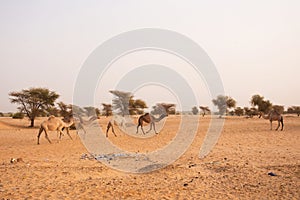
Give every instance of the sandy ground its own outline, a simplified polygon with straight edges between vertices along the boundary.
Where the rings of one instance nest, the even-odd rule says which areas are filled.
[[[163,169],[144,174],[126,173],[112,169],[94,159],[82,159],[82,155],[88,153],[75,131],[71,131],[73,141],[65,135],[59,143],[56,132],[50,132],[50,138],[53,143],[49,144],[42,134],[40,145],[35,144],[39,126],[43,119],[36,119],[36,128],[28,128],[29,121],[25,119],[0,118],[0,199],[152,199],[300,199],[300,117],[285,116],[285,128],[283,132],[269,131],[269,121],[257,118],[249,119],[241,117],[227,117],[223,131],[216,146],[206,158],[198,159],[199,150],[209,125],[210,117],[200,118],[200,125],[196,137],[188,150],[176,161]],[[180,121],[178,116],[169,116],[163,129],[157,136],[146,139],[133,139],[116,129],[118,137],[108,135],[111,142],[129,151],[148,152],[166,145],[174,135]],[[107,119],[100,119],[99,122],[104,130]],[[10,163],[11,158],[21,158],[20,162]],[[270,171],[277,176],[269,176]]]

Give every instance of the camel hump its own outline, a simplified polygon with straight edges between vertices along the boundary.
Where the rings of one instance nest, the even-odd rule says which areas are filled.
[[[280,115],[280,113],[276,110],[273,111],[278,115]]]
[[[144,116],[148,116],[149,114],[150,113],[145,113]]]
[[[56,117],[54,115],[50,115],[48,118],[48,120],[50,120]]]

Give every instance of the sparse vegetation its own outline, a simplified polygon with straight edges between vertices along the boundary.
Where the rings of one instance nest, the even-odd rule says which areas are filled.
[[[283,114],[284,110],[284,106],[278,105],[274,105],[273,104],[272,109],[281,114]]]
[[[112,115],[112,106],[113,105],[109,104],[102,103],[102,107],[103,107],[102,111],[102,115],[106,116],[107,117]]]
[[[20,112],[16,112],[18,113],[14,113],[12,116],[13,119],[23,119],[24,118],[24,114]]]
[[[257,107],[258,111],[261,112],[267,113],[268,112],[272,109],[272,104],[269,100],[265,100],[264,97],[257,94],[255,95],[253,95],[250,102],[252,106]]]
[[[197,107],[195,105],[192,109],[192,111],[193,115],[197,115],[199,111]]]
[[[49,110],[49,108],[53,107],[56,100],[59,96],[57,93],[46,88],[31,88],[29,89],[23,89],[22,91],[18,92],[13,92],[9,93],[11,103],[15,103],[20,105],[18,108],[20,113],[24,112],[31,122],[30,127],[34,127],[34,121],[36,117],[41,115]]]
[[[220,118],[223,115],[228,112],[228,109],[233,108],[236,106],[236,101],[232,98],[228,96],[219,95],[217,98],[212,100],[213,104],[218,107],[219,111]]]
[[[300,106],[292,106],[287,109],[287,113],[293,114],[297,114],[298,118],[300,115]]]
[[[198,107],[202,110],[202,116],[204,117],[206,114],[211,112],[209,108],[206,106],[202,106]]]
[[[234,113],[235,115],[240,116],[244,115],[244,109],[240,107],[236,107],[238,108],[235,108]]]
[[[245,115],[246,115],[251,118],[256,115],[258,115],[258,110],[254,107],[250,108],[246,107],[244,107],[244,111]]]
[[[135,98],[134,100],[132,95],[129,100],[129,111],[130,115],[136,115],[136,114],[140,115],[144,113],[144,109],[147,108],[146,102],[140,99],[135,100]]]

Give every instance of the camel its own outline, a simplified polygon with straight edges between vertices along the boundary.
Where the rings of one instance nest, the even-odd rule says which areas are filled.
[[[76,123],[76,128],[79,130],[80,129],[82,129],[84,133],[85,134],[86,134],[86,130],[84,126],[90,126],[95,121],[99,119],[97,116],[93,116],[88,119],[89,120],[85,120],[80,116],[76,117],[76,120],[77,118],[76,122],[74,120],[74,123]],[[78,134],[78,131],[77,132]]]
[[[66,128],[68,136],[72,139],[71,135],[69,133],[69,127],[73,125],[74,121],[72,118],[71,118],[69,123],[65,123],[63,120],[52,115],[48,117],[48,119],[41,123],[40,129],[37,138],[38,138],[37,142],[38,146],[40,144],[39,141],[40,136],[43,131],[45,132],[45,136],[49,143],[51,143],[50,139],[49,139],[47,131],[55,131],[55,130],[59,132],[60,133],[60,137],[59,138],[60,140],[63,133],[62,129],[65,128]]]
[[[124,117],[121,117],[117,115],[115,116],[113,116],[111,120],[110,119],[107,125],[106,133],[106,137],[108,137],[108,133],[110,128],[112,128],[112,131],[115,137],[117,137],[117,135],[115,133],[113,125],[115,124],[119,125],[124,128],[126,123]]]
[[[117,136],[115,133],[113,125],[114,121],[113,119],[109,121],[107,125],[106,136],[107,138],[108,136],[108,132],[111,127],[112,129],[112,131],[116,138]]]
[[[259,118],[262,117],[265,119],[269,120],[270,122],[270,130],[272,130],[272,121],[278,121],[278,125],[276,129],[275,128],[276,132],[280,126],[280,122],[281,124],[281,132],[283,129],[283,125],[284,127],[283,120],[283,116],[281,114],[274,110],[271,110],[268,115],[264,115],[261,111],[259,114]]]
[[[138,129],[140,126],[143,133],[144,135],[145,133],[143,129],[143,122],[149,123],[150,124],[150,128],[146,133],[150,132],[152,130],[152,126],[153,126],[155,133],[158,134],[155,128],[155,122],[158,122],[169,115],[165,114],[161,114],[159,118],[155,118],[154,116],[149,114],[150,113],[147,113],[139,117],[138,122],[137,130],[136,133],[138,133]]]
[[[157,118],[156,118],[152,115],[148,113],[145,114],[139,117],[138,122],[137,130],[136,133],[138,133],[138,129],[140,126],[144,135],[145,133],[143,129],[143,122],[149,123],[150,124],[150,128],[147,132],[147,133],[151,131],[153,126],[155,133],[158,134],[155,128],[155,122],[158,122],[169,115],[168,114],[170,108],[175,106],[175,104],[157,103],[155,107],[154,105],[154,112],[163,113]]]

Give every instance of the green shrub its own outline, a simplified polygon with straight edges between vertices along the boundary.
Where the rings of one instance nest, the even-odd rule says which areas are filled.
[[[15,113],[12,115],[13,120],[14,119],[23,119],[24,118],[24,114],[19,112]]]

